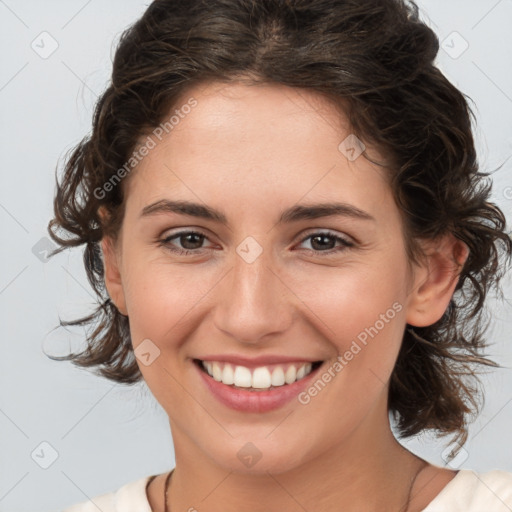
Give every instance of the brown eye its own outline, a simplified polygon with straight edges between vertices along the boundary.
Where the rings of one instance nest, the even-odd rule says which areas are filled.
[[[178,233],[175,233],[160,240],[160,244],[171,251],[180,254],[200,254],[204,248],[202,245],[207,236],[202,233],[194,231],[183,231]],[[179,245],[177,248],[173,240],[177,240]]]
[[[311,248],[306,250],[318,253],[325,253],[330,254],[341,251],[349,247],[353,247],[355,245],[345,238],[329,232],[320,232],[318,233],[313,233],[304,238],[300,243],[303,243],[308,240],[311,240],[310,244]],[[339,244],[337,248],[336,247],[337,242]]]

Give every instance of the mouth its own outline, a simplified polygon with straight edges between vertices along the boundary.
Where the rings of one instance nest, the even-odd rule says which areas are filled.
[[[205,361],[198,359],[194,359],[193,362],[200,370],[214,380],[231,388],[255,393],[284,388],[304,379],[320,367],[324,361],[304,362],[293,362],[282,364],[276,364],[264,365],[251,368],[241,365],[235,365],[228,362],[218,361]]]

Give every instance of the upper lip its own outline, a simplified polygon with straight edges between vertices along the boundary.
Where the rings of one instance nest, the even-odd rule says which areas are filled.
[[[263,355],[251,358],[232,354],[219,354],[215,355],[209,355],[196,358],[202,361],[212,361],[225,362],[250,368],[274,364],[295,363],[295,362],[302,363],[313,363],[323,360],[319,358],[312,358],[294,357],[282,355]]]

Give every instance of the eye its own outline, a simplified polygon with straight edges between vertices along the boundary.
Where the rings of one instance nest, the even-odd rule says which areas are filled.
[[[159,240],[159,244],[174,253],[181,255],[201,254],[204,249],[212,249],[202,247],[204,241],[208,239],[206,235],[197,231],[182,231],[168,236]],[[326,256],[340,252],[355,245],[349,239],[327,231],[322,231],[310,234],[301,240],[301,244],[309,240],[312,248],[305,250],[318,254],[323,252]],[[176,247],[172,240],[177,240],[182,247]],[[339,244],[337,248],[335,244]]]
[[[160,240],[160,245],[171,251],[180,255],[197,254],[201,253],[203,249],[202,244],[207,237],[203,233],[195,231],[180,231],[182,232],[175,233]],[[170,242],[176,238],[184,248],[177,247]]]
[[[325,256],[340,252],[356,245],[348,239],[327,231],[310,233],[308,236],[302,239],[301,244],[306,241],[311,240],[312,249],[306,249],[310,252],[319,253],[325,253]],[[341,244],[336,248],[336,243]]]

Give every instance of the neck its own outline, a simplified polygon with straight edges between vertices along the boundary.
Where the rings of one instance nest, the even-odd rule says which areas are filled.
[[[393,435],[384,409],[386,421],[375,422],[375,418],[371,418],[352,432],[350,436],[316,457],[309,459],[287,471],[274,474],[268,471],[242,473],[220,467],[200,450],[185,433],[171,423],[171,428],[176,449],[176,464],[169,491],[170,510],[202,510],[206,512],[234,512],[257,505],[258,509],[270,512],[314,510],[318,512],[328,512],[341,509],[345,512],[386,511],[412,512],[407,504],[415,477],[425,465],[423,460],[409,452],[398,443]],[[381,429],[375,429],[374,425],[381,425]]]

